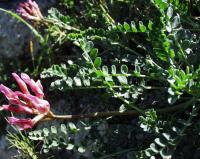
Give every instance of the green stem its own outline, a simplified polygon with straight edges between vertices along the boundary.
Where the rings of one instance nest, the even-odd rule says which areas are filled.
[[[70,87],[66,88],[66,90],[84,90],[99,89],[106,89],[109,87],[105,86],[89,86],[87,87],[72,87],[74,88]],[[141,87],[147,90],[157,90],[158,88],[158,90],[162,89],[166,89],[168,87],[157,87],[147,86],[143,86],[145,87]],[[132,87],[134,88],[134,86],[116,86],[112,86],[113,89],[130,89]]]
[[[112,41],[113,40],[105,37],[101,37],[96,35],[95,36],[91,36],[91,39],[95,40],[93,39],[100,40],[104,40],[108,41],[111,45],[117,45],[124,49],[125,50],[139,57],[144,57],[138,53],[137,52],[122,44],[121,43]]]
[[[141,109],[136,106],[134,106],[132,102],[130,102],[122,97],[123,96],[118,95],[112,88],[110,90],[113,92],[114,96],[115,96],[122,101],[129,107],[132,108],[138,112],[142,114],[145,114],[144,110]]]
[[[136,148],[129,148],[131,149],[126,149],[118,152],[107,155],[104,156],[97,159],[104,159],[108,158],[122,154],[132,151],[136,150],[134,149]]]
[[[79,29],[64,23],[62,23],[63,27],[59,26],[59,27],[63,29],[70,30],[71,32],[71,30],[79,32],[82,30]],[[57,22],[50,19],[45,19],[44,18],[43,23],[47,25],[49,24],[53,24],[54,26]]]
[[[108,10],[107,12],[103,5],[103,3],[104,2],[100,1],[100,5],[99,3],[101,9],[103,13],[103,16],[104,14],[107,19],[109,23],[114,24],[115,24],[115,20],[112,18],[108,12]]]
[[[194,114],[196,110],[197,111],[200,109],[198,108],[194,105],[193,105],[191,113],[187,121],[185,122],[189,124],[190,125],[185,124],[187,125],[184,125],[184,126],[179,133],[179,134],[174,140],[175,144],[176,143],[174,147],[174,152],[176,148],[179,143],[180,143],[183,136],[183,135],[186,131],[191,125],[190,124],[191,124],[194,117],[196,117],[196,114],[195,116],[191,114]]]
[[[179,50],[181,53],[181,55],[186,65],[190,66],[189,61],[188,63],[187,58],[179,42],[177,40],[176,43],[177,47],[178,45]],[[174,38],[175,40],[175,37]]]
[[[11,11],[3,9],[4,8],[0,8],[0,11],[6,12],[5,13],[10,15],[18,20],[27,26],[39,40],[41,43],[45,40],[44,39],[40,33],[32,26],[17,14]]]
[[[140,54],[126,46],[118,42],[111,42],[111,44],[120,46],[122,48],[125,50],[130,52],[138,56],[138,57],[142,57]]]

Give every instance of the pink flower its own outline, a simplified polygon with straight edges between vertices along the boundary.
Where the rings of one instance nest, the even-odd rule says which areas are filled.
[[[31,0],[29,0],[26,2],[20,3],[18,8],[17,11],[24,19],[27,19],[35,21],[41,21],[43,19],[43,15],[42,15],[38,5],[35,1]]]
[[[27,74],[23,73],[22,72],[21,77],[26,84],[28,84],[32,91],[33,92],[35,93],[37,97],[42,98],[43,98],[44,94],[43,92],[43,88],[39,80],[36,82],[34,80],[30,79],[30,78]]]
[[[33,109],[30,108],[22,105],[15,105],[17,106],[9,105],[3,105],[0,109],[1,110],[8,110],[12,112],[19,113],[33,114],[34,113]]]
[[[15,125],[19,127],[19,130],[23,130],[32,128],[35,124],[44,118],[46,116],[43,114],[39,114],[41,115],[37,115],[35,118],[31,119],[30,118],[26,119],[20,119],[13,117],[9,117],[8,119],[8,123],[12,125]]]
[[[18,126],[20,130],[23,130],[31,128],[35,125],[34,124],[32,120],[33,119],[19,119],[14,117],[10,117],[9,116],[8,121],[9,124]]]
[[[20,88],[24,94],[30,94],[27,87],[25,83],[16,73],[12,73],[13,76],[18,84]]]
[[[0,92],[2,92],[5,96],[8,99],[9,103],[8,105],[3,105],[0,109],[1,110],[7,110],[15,113],[36,114],[35,118],[31,119],[20,119],[12,117],[8,119],[9,123],[13,125],[16,125],[22,130],[29,128],[32,128],[38,121],[42,119],[47,115],[49,115],[50,111],[50,105],[48,101],[43,99],[44,95],[43,90],[43,88],[40,82],[40,81],[35,82],[34,80],[30,78],[27,74],[23,73],[22,73],[20,78],[16,73],[12,73],[13,76],[17,82],[21,91],[16,91],[14,92],[10,89],[2,84],[0,86]],[[28,89],[27,85],[29,86],[34,95],[32,95]]]
[[[26,103],[27,107],[29,107],[40,113],[45,113],[49,111],[50,106],[48,102],[48,101],[41,99],[39,97],[27,94],[24,94],[20,92],[16,92],[16,93],[18,96],[19,97],[25,101],[26,101],[27,105]]]
[[[10,89],[2,84],[0,86],[0,92],[2,92],[4,94],[11,104],[17,104],[21,103],[19,100],[17,95]]]

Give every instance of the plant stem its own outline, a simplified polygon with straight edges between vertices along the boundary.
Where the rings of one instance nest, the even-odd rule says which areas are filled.
[[[131,149],[127,149],[117,152],[107,155],[104,156],[97,159],[104,159],[108,158],[122,154],[132,151],[136,150],[134,149],[136,148],[129,148]]]
[[[85,90],[100,89],[106,89],[109,87],[105,86],[88,86],[86,87],[75,87],[73,88],[69,87],[65,89],[67,90]],[[143,86],[145,87],[140,87],[138,88],[143,88],[147,90],[163,90],[168,88],[166,87],[159,87],[147,86]],[[112,86],[113,89],[128,89],[133,88],[137,88],[139,87],[129,86],[125,86],[121,85],[123,86]]]
[[[76,115],[56,115],[51,113],[48,117],[42,120],[53,120],[57,119],[70,121],[74,120],[78,120],[88,118],[103,118],[113,116],[131,116],[135,117],[141,114],[142,113],[135,110],[130,110],[132,111],[121,112],[117,111],[103,112],[97,112],[88,114]],[[184,103],[182,103],[178,105],[166,108],[159,109],[155,109],[155,111],[161,114],[173,112],[180,109],[184,109],[188,107],[191,103],[195,102],[194,101],[193,97],[192,99]],[[148,110],[148,109],[144,111],[144,112]]]
[[[111,44],[113,45],[117,45],[124,49],[125,50],[130,52],[138,56],[138,57],[142,57],[142,55],[141,55],[135,51],[124,45],[118,42],[114,42],[110,41]]]
[[[63,29],[77,31],[78,32],[82,31],[79,29],[64,23],[61,24],[63,24],[62,28],[60,25],[59,27]],[[56,25],[57,23],[58,22],[48,19],[44,19],[43,22],[45,25],[51,24]]]
[[[112,91],[114,96],[115,96],[122,101],[129,107],[132,108],[141,114],[145,114],[145,111],[134,105],[132,105],[134,104],[130,102],[122,97],[123,96],[118,95],[118,93],[117,93],[111,88],[110,90]]]
[[[102,1],[100,1],[100,4],[99,4],[102,11],[104,15],[111,24],[115,24],[115,20],[109,15],[108,11],[105,10],[107,9],[105,9]]]
[[[104,40],[108,41],[111,45],[117,45],[124,49],[125,50],[139,57],[143,58],[143,56],[138,53],[137,52],[122,44],[118,42],[112,41],[113,40],[105,37],[96,36],[95,34],[95,36],[91,36],[92,39],[100,40]]]

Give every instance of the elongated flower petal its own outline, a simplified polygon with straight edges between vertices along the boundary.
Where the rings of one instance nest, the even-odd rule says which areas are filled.
[[[37,97],[42,98],[43,98],[44,94],[42,89],[40,88],[43,88],[39,85],[41,85],[41,83],[37,83],[26,74],[24,72],[23,74],[22,72],[21,77],[24,81],[27,85],[28,84],[31,89],[35,94]]]
[[[35,109],[36,109],[41,113],[48,113],[49,109],[50,109],[50,105],[48,101],[41,99],[31,95],[28,95],[28,97],[30,100],[30,102]]]
[[[27,87],[25,82],[15,73],[12,73],[13,76],[17,82],[22,92],[26,94],[30,94]]]
[[[23,130],[28,129],[33,127],[35,123],[34,122],[32,119],[20,119],[13,117],[9,117],[8,120],[9,124],[18,126],[20,130]]]
[[[16,106],[12,105],[3,105],[0,109],[1,110],[8,110],[12,112],[19,113],[33,114],[34,113],[33,109],[27,107],[22,105],[14,105]]]
[[[14,98],[15,98],[14,92],[10,89],[2,84],[0,86],[0,91],[5,95],[7,99]]]
[[[43,91],[43,87],[40,80],[37,80],[36,85],[37,83],[37,85],[41,90],[42,91]]]
[[[15,104],[20,104],[21,103],[20,100],[19,100],[17,95],[10,89],[2,84],[0,86],[0,92],[2,92],[9,101],[10,103]]]
[[[28,107],[36,110],[40,113],[48,113],[49,109],[50,109],[50,105],[48,101],[43,99],[41,99],[35,96],[24,94],[20,92],[16,92],[17,95],[25,101],[26,101],[26,106]]]

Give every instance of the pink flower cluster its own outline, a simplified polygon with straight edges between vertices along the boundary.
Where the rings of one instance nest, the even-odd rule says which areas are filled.
[[[49,102],[43,99],[44,95],[43,90],[43,88],[39,80],[36,82],[27,75],[28,74],[22,73],[20,78],[16,73],[12,73],[12,74],[21,90],[22,91],[15,91],[15,92],[10,89],[2,84],[0,86],[0,92],[2,92],[8,100],[10,104],[4,105],[0,108],[0,110],[8,110],[15,113],[35,114],[36,115],[33,119],[29,118],[25,119],[19,119],[15,117],[9,117],[8,120],[9,124],[18,126],[20,130],[24,130],[30,128],[32,128],[36,123],[45,118],[45,116],[49,114],[50,112],[50,106]],[[29,90],[28,91],[27,84],[30,88],[30,90],[36,95],[32,95]]]
[[[43,19],[43,15],[42,15],[37,3],[35,1],[29,0],[26,2],[20,3],[18,8],[17,11],[21,16],[25,19],[36,21],[41,21]]]

